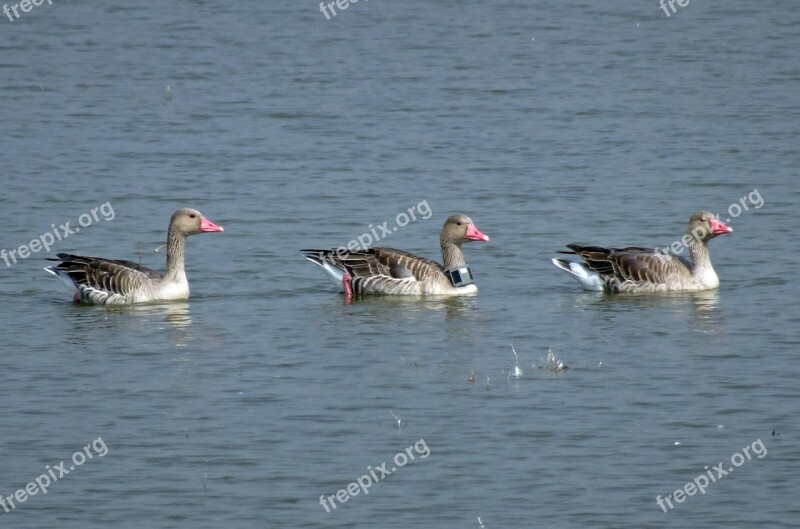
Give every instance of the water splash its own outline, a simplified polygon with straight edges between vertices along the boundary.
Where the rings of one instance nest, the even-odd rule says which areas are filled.
[[[389,410],[390,413],[392,417],[392,424],[394,428],[400,428],[405,425],[405,421],[400,418],[400,417],[394,414],[392,410]]]
[[[539,369],[547,369],[553,372],[559,372],[569,368],[563,361],[556,358],[556,357],[549,346],[546,360],[541,358],[542,363],[539,367]]]

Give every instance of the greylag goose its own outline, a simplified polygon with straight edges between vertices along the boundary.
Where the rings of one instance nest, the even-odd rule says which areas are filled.
[[[559,253],[576,254],[583,259],[583,263],[559,259],[551,259],[555,265],[574,276],[586,290],[595,290],[616,293],[649,293],[675,291],[697,291],[713,289],[719,287],[719,280],[712,266],[706,244],[718,235],[732,233],[732,228],[717,220],[714,214],[700,210],[692,215],[683,238],[672,246],[674,252],[682,253],[682,246],[687,247],[692,261],[668,253],[664,250],[634,247],[616,249],[573,244],[567,245],[571,252]]]
[[[433,261],[403,251],[385,247],[372,248],[361,251],[348,251],[344,248],[328,250],[307,249],[300,251],[306,259],[322,267],[336,284],[342,288],[348,300],[355,293],[367,293],[401,295],[469,295],[478,292],[470,270],[465,262],[461,247],[463,243],[473,241],[490,241],[489,237],[483,234],[466,215],[456,214],[446,219],[440,234],[440,243],[443,261],[443,266]]]
[[[60,279],[73,294],[73,299],[76,303],[116,305],[160,301],[183,300],[189,298],[189,287],[184,268],[184,255],[186,236],[207,232],[222,232],[223,228],[207,219],[197,210],[185,208],[177,211],[171,217],[167,238],[166,272],[163,276],[157,272],[129,261],[75,255],[63,253],[57,254],[58,259],[47,259],[61,263],[44,269]]]

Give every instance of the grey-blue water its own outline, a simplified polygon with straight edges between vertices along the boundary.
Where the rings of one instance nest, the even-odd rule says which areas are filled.
[[[115,212],[19,262],[0,263],[0,494],[16,506],[0,513],[0,528],[234,528],[377,527],[476,528],[498,529],[545,527],[797,527],[800,520],[797,259],[800,146],[800,14],[794,1],[691,2],[667,16],[656,2],[443,2],[362,0],[327,20],[316,2],[55,2],[0,16],[0,220],[3,249],[14,250],[108,202]],[[320,269],[300,258],[299,248],[340,246],[425,200],[432,212],[378,242],[439,259],[438,232],[447,214],[464,211],[492,241],[464,246],[481,292],[474,298],[445,300],[366,298],[347,306]],[[548,261],[567,243],[665,246],[681,235],[692,211],[715,211],[735,229],[709,245],[722,287],[706,294],[624,298],[586,292]],[[183,205],[198,208],[226,232],[190,238],[186,265],[193,294],[189,302],[128,308],[76,307],[57,280],[40,270],[57,251],[135,260],[161,270],[167,218]],[[319,497],[332,495],[422,439],[414,460],[327,513]],[[733,456],[741,466],[687,498],[673,492]],[[63,461],[70,473],[29,496],[23,488]],[[540,368],[549,350],[571,368],[557,374]],[[522,376],[511,377],[513,342]],[[94,456],[78,466],[71,460],[76,450]],[[656,501],[658,495],[673,502],[665,513]],[[757,189],[761,207],[745,199]]]

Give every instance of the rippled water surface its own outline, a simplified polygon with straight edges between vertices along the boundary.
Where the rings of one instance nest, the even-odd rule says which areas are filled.
[[[793,2],[692,2],[667,18],[656,2],[357,2],[327,21],[316,2],[197,2],[100,4],[83,1],[43,3],[12,21],[0,15],[1,248],[12,250],[108,202],[114,211],[18,263],[1,264],[0,495],[7,498],[65,460],[69,474],[0,515],[0,526],[18,528],[431,527],[500,529],[522,527],[796,527],[799,520],[797,247],[800,155],[800,15]],[[468,213],[492,242],[464,246],[481,291],[475,298],[430,300],[367,298],[348,305],[319,269],[303,260],[297,249],[341,245],[425,201],[432,213],[392,232],[379,243],[439,259],[438,231],[450,212]],[[665,246],[680,236],[692,211],[711,209],[735,229],[709,245],[722,287],[716,292],[655,297],[610,297],[586,291],[548,261],[566,243]],[[188,302],[127,308],[78,307],[42,268],[57,251],[135,260],[160,270],[167,218],[183,205],[198,208],[226,232],[190,238],[186,262],[193,295]],[[673,491],[760,440],[766,450],[679,504]],[[384,463],[397,471],[327,514],[320,502]],[[550,351],[571,369],[540,369]],[[399,469],[394,458],[409,447],[416,458]],[[71,458],[86,445],[93,456],[77,467]],[[672,494],[674,508],[665,514],[655,500]]]

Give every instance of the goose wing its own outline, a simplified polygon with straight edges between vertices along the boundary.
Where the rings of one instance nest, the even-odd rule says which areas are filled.
[[[618,248],[608,248],[593,246],[583,246],[571,244],[566,246],[574,253],[581,257],[588,267],[599,274],[608,283],[623,283],[628,282],[654,284],[666,284],[679,278],[683,279],[691,277],[691,273],[686,261],[674,255],[658,252],[651,248],[634,247]]]
[[[65,284],[70,285],[81,294],[81,300],[85,302],[103,304],[107,303],[130,302],[129,296],[135,291],[148,287],[154,280],[162,278],[161,274],[153,270],[130,261],[109,259],[87,256],[81,256],[63,253],[58,253],[56,259],[48,259],[60,263],[46,269],[61,279]]]
[[[423,281],[443,272],[439,264],[432,260],[420,257],[404,251],[385,247],[380,247],[364,251],[345,254],[341,260],[342,264],[356,277],[366,277],[383,276],[395,279],[406,279],[412,277],[418,281]]]
[[[421,282],[434,279],[438,276],[444,276],[442,267],[434,261],[400,250],[384,247],[379,247],[357,252],[330,250],[302,250],[303,256],[325,268],[330,264],[338,269],[351,275],[353,288],[357,292],[370,292],[394,294],[409,293],[419,293]]]

